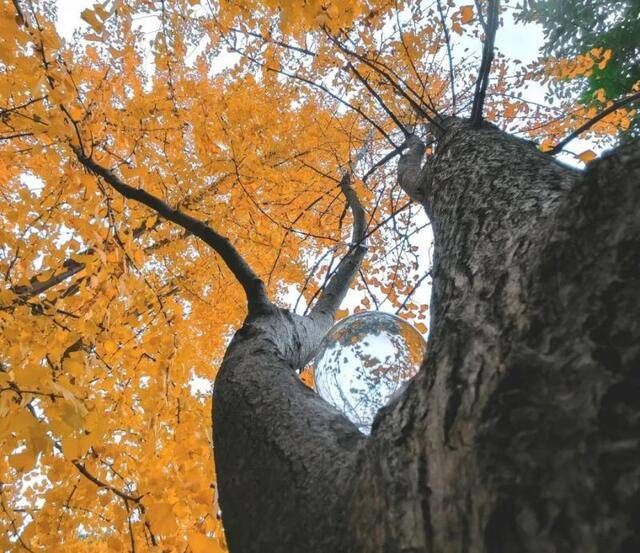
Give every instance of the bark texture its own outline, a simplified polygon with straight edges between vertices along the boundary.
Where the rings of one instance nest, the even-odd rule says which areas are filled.
[[[302,320],[280,311],[247,322],[231,344],[214,391],[214,442],[224,521],[232,553],[252,551],[489,553],[640,552],[640,362],[640,150],[631,146],[603,157],[582,173],[563,166],[525,141],[510,136],[489,125],[473,130],[465,121],[447,119],[439,132],[437,150],[422,168],[419,147],[414,145],[399,165],[399,181],[410,195],[424,204],[433,226],[435,238],[431,332],[426,360],[406,391],[378,414],[371,437],[363,438],[346,420],[297,382],[293,371],[314,348],[331,319]]]
[[[331,324],[332,317],[322,315],[311,318],[298,317],[282,310],[275,309],[246,323],[232,341],[215,384],[214,401],[214,439],[220,498],[227,538],[231,552],[345,551],[346,503],[355,468],[356,455],[364,440],[357,428],[300,381],[296,372],[307,360]]]

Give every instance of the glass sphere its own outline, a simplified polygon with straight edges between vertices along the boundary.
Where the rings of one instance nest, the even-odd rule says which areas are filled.
[[[382,312],[370,311],[347,317],[336,324],[327,333],[313,362],[313,372],[316,389],[319,395],[346,415],[363,433],[368,434],[377,411],[383,406],[400,386],[418,372],[426,350],[426,344],[421,334],[411,325],[399,317]]]

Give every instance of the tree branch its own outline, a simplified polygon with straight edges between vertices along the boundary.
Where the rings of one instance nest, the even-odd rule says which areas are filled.
[[[423,183],[422,172],[422,162],[425,149],[424,145],[417,136],[413,135],[406,141],[405,145],[408,149],[407,153],[401,155],[397,168],[398,182],[407,195],[413,200],[422,204],[426,207],[427,198],[424,190],[422,190]]]
[[[97,487],[107,489],[124,500],[139,503],[142,497],[143,496],[133,496],[122,491],[98,479],[85,468],[85,466],[78,461],[75,460],[71,462],[81,474],[97,486]]]
[[[499,0],[489,0],[487,30],[483,47],[482,58],[474,95],[471,116],[471,126],[477,128],[482,120],[482,112],[489,80],[489,76],[494,54],[494,49],[495,39],[499,18]]]
[[[382,76],[392,87],[397,93],[407,100],[417,114],[423,117],[432,124],[439,127],[439,123],[440,115],[434,109],[429,107],[433,113],[433,116],[428,114],[426,110],[403,89],[390,74],[386,71],[387,67],[379,62],[374,62],[366,57],[359,54],[355,51],[351,50],[325,30],[326,35],[343,53],[354,57]],[[416,93],[409,89],[415,95],[419,97]]]
[[[346,199],[353,216],[352,245],[349,251],[341,260],[334,274],[317,301],[310,313],[311,317],[317,314],[330,314],[333,318],[347,292],[352,281],[357,273],[366,251],[364,243],[366,232],[365,212],[351,184],[351,174],[348,170],[342,178],[340,183],[342,191]]]
[[[445,39],[449,66],[450,80],[450,84],[452,96],[452,105],[453,111],[455,114],[457,101],[456,102],[455,79],[454,66],[452,53],[451,42],[449,32],[446,24],[445,15],[442,7],[441,0],[437,0],[437,6]]]
[[[249,316],[255,315],[271,304],[267,296],[265,287],[263,282],[227,238],[219,234],[203,222],[170,206],[155,196],[141,189],[134,188],[124,183],[111,171],[103,167],[82,153],[79,148],[73,147],[75,153],[81,164],[94,174],[101,177],[115,190],[127,199],[131,199],[149,207],[164,218],[180,226],[200,239],[218,253],[241,285],[245,292],[248,304]]]
[[[37,277],[30,278],[30,286],[17,286],[12,289],[13,292],[24,299],[28,299],[41,293],[73,276],[85,268],[86,264],[82,262],[78,262],[71,258],[63,262],[63,271],[58,273],[43,281],[39,281]],[[93,249],[82,251],[80,255],[92,255]]]
[[[17,17],[19,22],[21,25],[28,26],[28,25],[25,18],[21,8],[19,4],[18,0],[12,0],[12,2],[17,13]]]
[[[226,42],[230,50],[246,58],[257,65],[264,68],[269,71],[277,73],[292,79],[297,80],[320,90],[341,104],[351,109],[357,113],[377,130],[387,141],[393,147],[397,147],[387,132],[377,123],[363,112],[361,108],[348,102],[322,84],[297,74],[271,67],[245,52]]]
[[[410,135],[407,129],[393,112],[385,103],[379,94],[375,91],[364,77],[360,73],[350,61],[348,64],[349,69],[354,73],[358,80],[362,83],[372,96],[376,99],[378,103],[389,116],[400,130],[406,138]]]
[[[636,92],[636,93],[618,100],[579,127],[562,140],[548,152],[550,155],[554,155],[558,153],[571,141],[582,133],[588,130],[595,124],[611,113],[623,107],[636,101],[640,100],[640,92]]]

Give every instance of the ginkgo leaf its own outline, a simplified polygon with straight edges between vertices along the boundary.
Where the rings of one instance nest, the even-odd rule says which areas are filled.
[[[146,517],[154,531],[162,535],[170,535],[177,530],[178,527],[174,511],[171,504],[160,502],[150,504],[146,509]]]
[[[105,341],[103,345],[105,352],[109,354],[113,354],[118,348],[118,346],[117,342],[111,339],[109,339]]]
[[[98,33],[102,33],[104,26],[97,16],[95,12],[89,9],[85,9],[81,14],[81,18],[85,21],[90,24],[93,29]]]
[[[577,158],[581,160],[582,162],[587,163],[597,158],[597,155],[591,150],[587,150],[577,155]]]
[[[61,439],[64,456],[71,460],[75,460],[81,458],[90,446],[91,444],[91,439],[89,435],[83,434],[77,435],[79,436],[71,435]]]
[[[9,464],[14,467],[17,471],[22,472],[27,472],[31,470],[35,467],[36,459],[36,453],[32,448],[27,448],[19,453],[11,455],[9,458]]]
[[[80,375],[84,371],[85,365],[83,359],[71,358],[66,358],[63,364],[64,369],[74,376],[76,377]]]
[[[472,5],[465,5],[460,7],[461,20],[463,24],[467,24],[474,20],[474,9]]]
[[[111,550],[116,551],[123,551],[124,549],[121,539],[115,536],[109,536],[106,540],[108,546]]]
[[[189,535],[188,542],[189,546],[191,549],[192,553],[215,553],[224,551],[220,546],[217,539],[211,538],[199,532],[194,532]]]

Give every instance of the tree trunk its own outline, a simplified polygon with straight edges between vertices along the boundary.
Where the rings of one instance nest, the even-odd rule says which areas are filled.
[[[448,119],[439,133],[437,150],[421,170],[415,149],[399,163],[400,183],[426,207],[435,235],[431,332],[426,362],[403,394],[379,412],[371,437],[363,438],[351,424],[298,382],[294,372],[309,356],[331,321],[327,318],[303,319],[278,310],[249,319],[227,352],[214,392],[214,444],[223,517],[231,552],[339,552],[526,553],[592,552],[633,553],[640,549],[640,423],[640,150],[629,146],[596,162],[584,173],[560,165],[528,143],[486,125],[477,131],[458,119]]]

